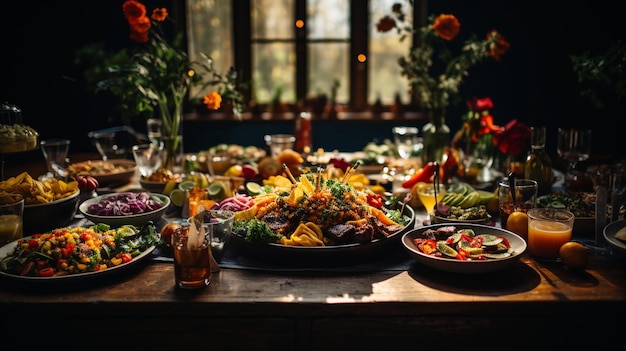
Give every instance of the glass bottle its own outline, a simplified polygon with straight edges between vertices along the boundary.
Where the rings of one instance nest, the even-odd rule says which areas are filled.
[[[295,151],[306,154],[310,153],[312,149],[312,135],[311,112],[301,112],[298,117],[296,117],[295,123],[294,134],[296,139],[295,142]]]
[[[538,182],[538,196],[545,195],[551,193],[553,180],[552,171],[552,161],[545,149],[546,135],[546,127],[531,127],[531,150],[526,159],[524,171],[524,175],[526,179],[532,179]]]

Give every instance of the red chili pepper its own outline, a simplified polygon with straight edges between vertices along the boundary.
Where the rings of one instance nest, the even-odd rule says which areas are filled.
[[[497,236],[502,239],[504,244],[507,248],[510,248],[511,247],[509,242],[507,238],[506,240],[506,238],[502,236]]]
[[[51,267],[47,267],[40,270],[39,271],[39,276],[46,277],[54,276],[55,272],[53,268]]]
[[[38,240],[34,239],[30,239],[28,242],[28,247],[31,248],[36,248],[40,245],[39,244]]]
[[[467,257],[460,252],[458,252],[456,256],[457,259],[460,260],[467,260]]]
[[[428,162],[423,168],[419,170],[409,179],[402,183],[402,187],[410,190],[413,186],[419,182],[430,182],[432,177],[434,174],[436,166],[435,162]]]

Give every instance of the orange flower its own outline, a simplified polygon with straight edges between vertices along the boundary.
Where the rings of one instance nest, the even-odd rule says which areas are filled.
[[[436,33],[442,38],[449,41],[455,38],[458,34],[460,30],[460,23],[457,18],[453,15],[449,14],[440,14],[435,20],[433,24],[433,28]]]
[[[215,110],[219,109],[222,101],[222,97],[219,93],[214,91],[204,96],[203,102],[207,107],[210,110]]]
[[[490,56],[494,58],[497,61],[499,61],[502,55],[507,52],[510,47],[510,43],[507,42],[504,38],[497,30],[493,30],[493,31],[487,34],[487,38],[489,41],[492,37],[496,37],[498,39],[493,43],[489,46],[490,51]]]
[[[168,12],[166,8],[155,8],[152,13],[151,18],[156,21],[161,22],[165,21],[168,15]]]
[[[143,33],[147,33],[151,27],[151,23],[149,18],[146,16],[127,20],[129,24],[132,32]]]

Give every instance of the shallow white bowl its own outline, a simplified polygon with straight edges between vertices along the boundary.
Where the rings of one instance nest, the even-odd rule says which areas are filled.
[[[156,193],[148,193],[151,198],[160,202],[164,205],[161,208],[148,212],[132,215],[108,216],[97,215],[89,213],[88,209],[90,205],[98,203],[103,200],[119,194],[120,193],[110,193],[87,200],[80,204],[79,209],[80,213],[86,218],[96,224],[101,223],[107,224],[115,228],[124,225],[132,225],[140,227],[151,221],[156,224],[162,217],[171,203],[169,196]]]
[[[471,274],[486,273],[504,269],[519,261],[520,256],[525,252],[527,245],[525,241],[519,236],[510,231],[495,227],[477,224],[445,223],[421,227],[412,230],[403,235],[402,240],[402,244],[411,255],[419,262],[436,269],[449,272],[458,273],[467,273]],[[422,233],[429,229],[435,229],[449,226],[455,226],[456,230],[463,229],[471,229],[477,234],[488,234],[506,237],[509,242],[513,250],[513,254],[506,258],[483,260],[473,260],[463,261],[458,259],[438,257],[425,254],[418,249],[414,242],[415,238],[422,237]]]

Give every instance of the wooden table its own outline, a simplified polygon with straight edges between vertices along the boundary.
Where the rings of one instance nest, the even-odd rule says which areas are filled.
[[[599,349],[614,343],[623,334],[626,308],[626,258],[622,256],[592,256],[586,271],[573,272],[558,264],[542,264],[525,255],[519,262],[505,271],[483,275],[463,275],[439,272],[414,262],[408,270],[378,270],[367,272],[278,272],[222,268],[205,290],[185,291],[174,287],[173,263],[145,260],[120,273],[100,279],[56,285],[21,284],[12,280],[0,280],[3,346],[48,346],[56,344],[74,348],[90,348],[94,347],[157,349],[198,345],[209,349],[220,344],[220,349],[324,350],[383,349],[463,349],[467,348],[544,349],[557,347],[589,345]]]

